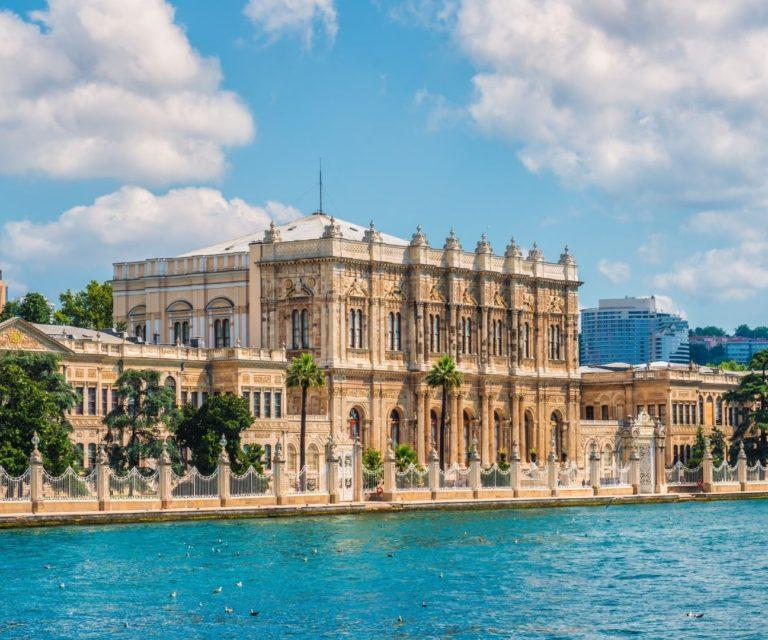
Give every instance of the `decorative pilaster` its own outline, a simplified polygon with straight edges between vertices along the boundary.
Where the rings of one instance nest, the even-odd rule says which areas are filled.
[[[353,501],[358,502],[363,501],[363,448],[359,438],[356,437],[353,446]]]
[[[521,468],[519,450],[517,442],[513,442],[510,460],[510,487],[514,493],[514,497],[519,497],[520,481],[520,474]]]
[[[743,441],[740,441],[739,446],[739,450],[737,460],[737,475],[741,491],[747,491],[747,457],[744,448]],[[727,464],[727,454],[723,462]]]
[[[594,495],[598,495],[600,487],[600,456],[597,450],[597,446],[594,441],[591,446],[589,461],[589,465],[590,485],[592,486]]]
[[[109,490],[109,474],[110,472],[107,455],[103,445],[102,444],[99,448],[96,460],[96,480],[98,505],[99,511],[105,511],[109,510],[110,491]]]
[[[33,450],[30,456],[30,495],[32,512],[37,513],[40,509],[43,499],[43,461],[42,456],[38,448],[40,441],[38,435],[34,433],[31,441],[33,445]]]
[[[639,463],[640,459],[636,444],[632,448],[629,461],[629,482],[632,487],[634,496],[640,494],[640,465]]]
[[[332,436],[329,436],[325,446],[325,466],[326,486],[329,497],[329,503],[335,504],[340,501],[338,472],[339,468],[339,458],[335,454],[335,442]]]
[[[702,491],[708,493],[713,491],[713,461],[711,451],[710,451],[708,439],[705,439],[705,448],[702,461]]]
[[[167,443],[163,439],[161,454],[158,463],[158,484],[161,509],[167,509],[171,507],[172,503],[171,468],[171,460],[167,448]]]
[[[478,498],[481,485],[481,479],[480,475],[481,467],[481,462],[477,452],[477,441],[475,438],[472,442],[469,454],[469,481],[473,494],[473,498]]]
[[[282,446],[279,439],[275,444],[272,465],[272,473],[274,494],[278,505],[283,504],[287,491],[287,476],[285,470],[285,459],[282,452]]]
[[[230,473],[231,467],[230,459],[226,449],[227,442],[226,438],[223,434],[219,442],[221,450],[218,457],[218,490],[221,507],[226,506],[230,499],[230,481],[231,477]]]
[[[386,501],[393,501],[396,492],[395,467],[395,454],[393,448],[393,442],[391,438],[388,438],[386,451],[383,460],[383,499]]]
[[[428,482],[432,500],[436,500],[439,488],[440,472],[440,466],[439,455],[433,446],[430,450],[428,457]]]

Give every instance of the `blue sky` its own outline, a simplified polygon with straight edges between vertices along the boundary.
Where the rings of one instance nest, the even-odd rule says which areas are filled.
[[[0,37],[19,46],[0,53],[0,261],[13,296],[34,288],[55,299],[60,290],[111,276],[111,261],[178,254],[316,208],[318,158],[322,156],[328,212],[363,224],[372,218],[380,229],[407,238],[422,223],[431,244],[441,246],[452,225],[467,250],[486,232],[499,254],[513,235],[524,248],[534,241],[555,261],[567,242],[580,265],[582,306],[593,306],[598,298],[656,293],[685,311],[692,324],[765,324],[768,271],[764,180],[768,134],[762,123],[768,74],[759,43],[768,42],[765,11],[747,1],[720,8],[716,3],[602,3],[477,0],[415,1],[243,0],[215,3],[181,0],[69,0],[0,2]]]

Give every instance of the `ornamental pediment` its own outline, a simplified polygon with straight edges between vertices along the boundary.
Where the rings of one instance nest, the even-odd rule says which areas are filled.
[[[70,353],[71,351],[32,325],[19,318],[12,318],[0,324],[0,350],[17,351],[30,351],[64,353]]]

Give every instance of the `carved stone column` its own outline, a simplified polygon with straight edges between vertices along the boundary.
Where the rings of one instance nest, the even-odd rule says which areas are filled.
[[[466,441],[464,435],[464,426],[462,396],[461,392],[455,392],[452,396],[452,421],[454,425],[454,430],[456,434],[457,446],[457,455],[456,462],[461,466],[465,466],[467,462],[467,453]]]
[[[417,443],[417,455],[419,464],[423,465],[426,461],[425,436],[425,425],[426,421],[424,396],[428,395],[426,391],[421,389],[417,389],[416,394],[417,433],[416,441]]]
[[[490,464],[490,450],[488,433],[489,431],[489,426],[488,422],[489,418],[488,413],[488,394],[485,389],[481,389],[479,394],[480,402],[481,426],[481,433],[480,437],[481,453],[480,459],[483,464]]]

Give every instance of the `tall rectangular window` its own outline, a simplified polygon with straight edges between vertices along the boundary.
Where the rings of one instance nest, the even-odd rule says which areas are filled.
[[[249,411],[251,410],[251,397],[250,391],[246,390],[242,392],[242,396],[245,400]]]
[[[208,397],[208,392],[202,392],[201,395],[201,404],[204,404],[206,401]]]
[[[84,387],[76,387],[75,391],[77,396],[76,405],[76,415],[83,415],[84,411]]]
[[[282,418],[282,392],[276,391],[274,394],[274,418]]]
[[[263,414],[264,418],[271,418],[271,392],[263,392]]]
[[[199,395],[197,391],[193,391],[192,393],[191,391],[191,403],[193,407],[197,408],[199,405]]]
[[[254,417],[259,418],[261,417],[261,391],[253,391],[253,413]]]
[[[88,393],[87,391],[88,399],[88,415],[97,415],[97,391],[95,387],[88,387]]]
[[[118,391],[114,388],[112,388],[111,393],[111,410],[112,410],[116,409],[119,405],[119,396]]]
[[[108,400],[109,395],[107,387],[102,387],[101,392],[101,414],[105,416],[109,413]]]
[[[182,406],[186,406],[188,403],[188,391],[184,390],[181,393],[181,402]]]

